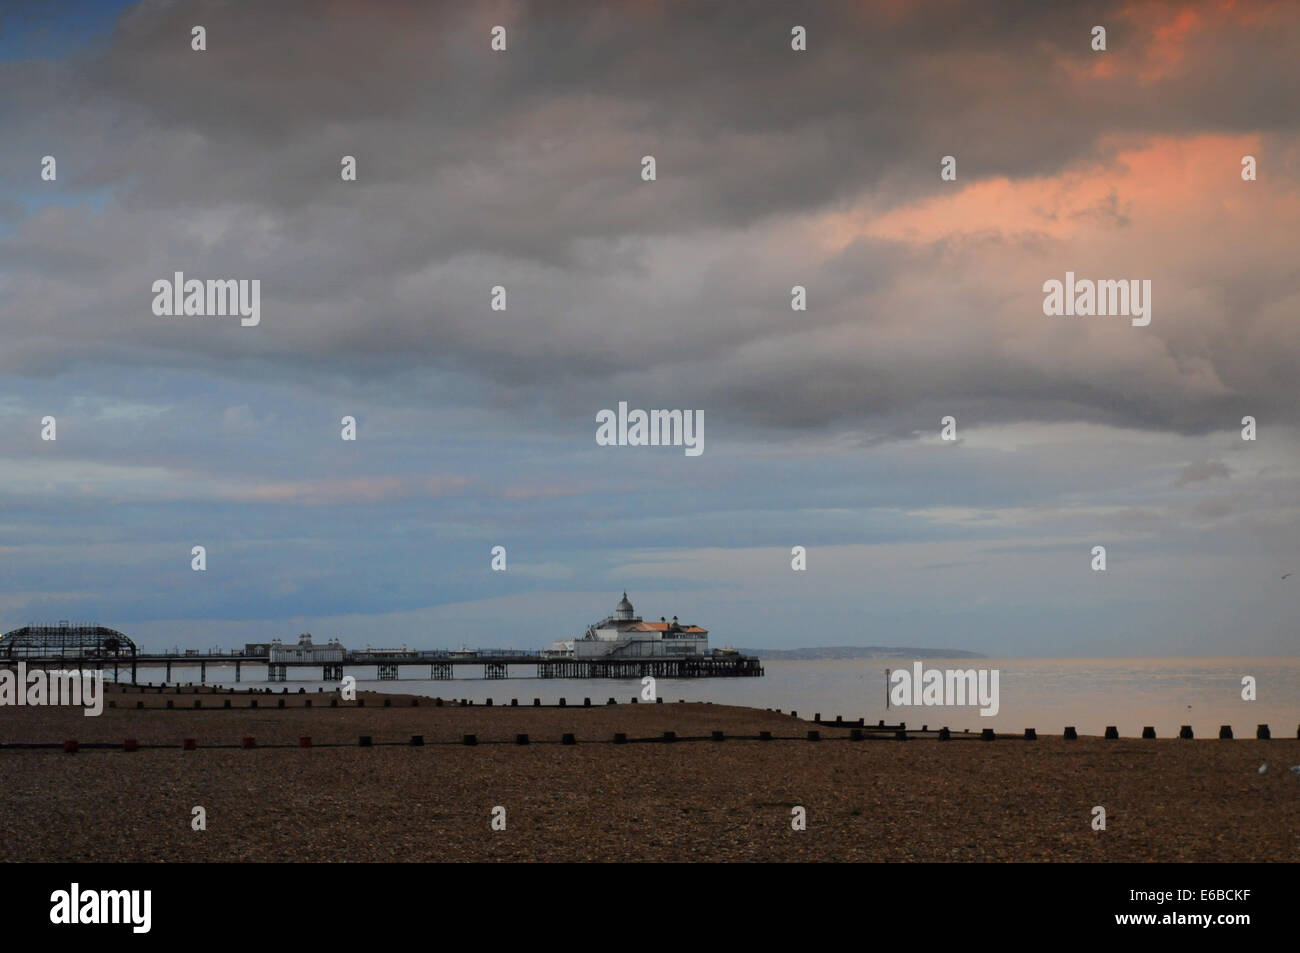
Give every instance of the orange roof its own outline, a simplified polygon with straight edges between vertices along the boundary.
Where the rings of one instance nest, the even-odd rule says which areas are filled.
[[[671,628],[671,623],[661,622],[641,622],[629,627],[630,631],[642,631],[647,632],[651,631],[666,632]],[[691,634],[707,634],[707,630],[696,626],[682,626],[680,631]]]

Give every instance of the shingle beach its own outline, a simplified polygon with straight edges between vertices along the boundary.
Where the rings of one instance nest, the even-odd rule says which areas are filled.
[[[4,780],[0,827],[8,861],[585,861],[645,860],[852,861],[1294,861],[1300,854],[1299,740],[1280,730],[1273,739],[1062,740],[1057,726],[1038,726],[1039,740],[973,737],[849,740],[849,726],[817,725],[776,712],[705,704],[605,704],[608,696],[568,700],[568,707],[533,707],[531,698],[489,707],[370,693],[329,708],[330,695],[177,694],[109,693],[116,706],[91,719],[70,708],[0,708],[0,773]],[[792,809],[806,808],[807,831],[791,830]],[[191,830],[193,807],[206,810],[207,830]],[[1092,829],[1093,807],[1106,808],[1106,831]],[[492,811],[505,807],[506,830],[491,829]],[[75,739],[81,750],[65,754],[62,742]],[[137,740],[140,751],[121,750],[126,738]]]

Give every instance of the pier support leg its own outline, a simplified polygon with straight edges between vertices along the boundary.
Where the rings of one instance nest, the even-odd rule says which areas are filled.
[[[206,680],[206,661],[200,661],[200,678],[201,684],[204,684]]]
[[[165,682],[171,682],[171,662],[169,658],[166,662],[165,678]]]
[[[237,660],[235,663],[235,680],[238,684],[241,680],[241,662]]]

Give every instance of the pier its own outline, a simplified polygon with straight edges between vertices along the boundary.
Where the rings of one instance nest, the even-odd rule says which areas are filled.
[[[172,667],[199,667],[199,684],[206,684],[209,667],[233,671],[235,683],[241,682],[244,665],[266,665],[266,682],[291,682],[290,670],[310,669],[320,672],[320,681],[340,681],[348,671],[360,680],[397,681],[467,678],[509,679],[509,666],[529,665],[538,679],[633,678],[648,676],[663,678],[759,677],[765,674],[760,659],[750,656],[660,657],[641,659],[603,659],[549,658],[538,652],[514,651],[504,654],[474,654],[428,651],[376,659],[363,652],[347,652],[342,662],[270,661],[270,657],[214,653],[198,655],[169,653],[159,654],[138,653],[124,657],[26,656],[21,659],[29,669],[72,669],[112,671],[115,680],[121,681],[123,673],[130,672],[130,684],[138,684],[140,669],[164,669],[164,681],[171,682]],[[427,674],[400,676],[400,666],[418,666]],[[0,665],[12,666],[14,662],[0,655]],[[356,669],[369,670],[369,675]]]
[[[267,682],[288,682],[291,669],[320,671],[320,681],[341,681],[350,668],[359,680],[442,680],[460,678],[509,679],[510,666],[529,666],[538,679],[623,678],[682,678],[761,677],[764,673],[760,658],[720,652],[704,655],[662,655],[643,657],[558,657],[549,652],[511,649],[398,651],[394,650],[347,651],[339,647],[327,661],[319,658],[272,658],[272,654],[189,650],[167,653],[142,653],[130,638],[119,632],[98,626],[74,627],[64,625],[21,628],[0,636],[0,666],[14,668],[20,661],[27,669],[111,671],[116,682],[129,673],[131,685],[139,682],[141,669],[162,669],[165,683],[171,681],[173,667],[199,668],[199,684],[206,684],[209,667],[233,672],[235,683],[241,682],[245,664],[265,665]],[[401,677],[402,666],[419,669],[420,675]]]

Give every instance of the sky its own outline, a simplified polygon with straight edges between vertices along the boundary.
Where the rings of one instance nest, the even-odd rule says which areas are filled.
[[[307,2],[51,2],[0,2],[0,629],[67,618],[118,627],[147,649],[229,647],[308,632],[352,646],[539,648],[609,614],[624,589],[645,618],[674,617],[709,628],[715,646],[916,645],[1012,656],[1291,656],[1299,643],[1300,574],[1300,432],[1297,428],[1300,184],[1300,6],[1280,3],[571,3]],[[262,320],[154,314],[152,284],[179,271],[191,278],[260,280]],[[597,413],[627,406],[703,412],[704,451],[596,444]],[[1044,282],[1078,278],[1150,280],[1152,321],[1044,314]],[[341,157],[356,157],[356,181],[342,180]],[[793,286],[807,288],[807,310],[791,309]],[[491,309],[492,287],[507,289],[506,311]],[[493,546],[506,547],[506,571],[491,569]],[[192,26],[205,26],[206,50],[191,49]],[[495,25],[506,27],[506,51],[490,49]],[[357,440],[342,440],[342,417],[356,418]],[[793,27],[806,28],[807,50],[791,49]]]

